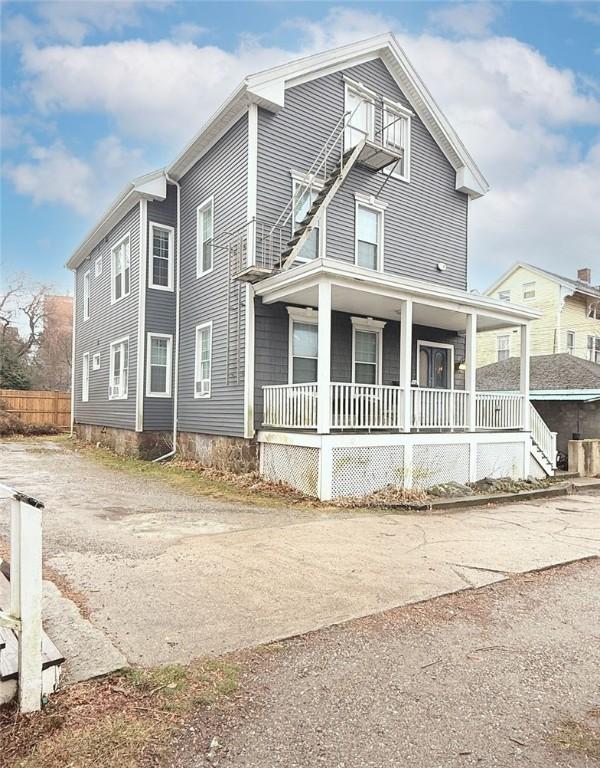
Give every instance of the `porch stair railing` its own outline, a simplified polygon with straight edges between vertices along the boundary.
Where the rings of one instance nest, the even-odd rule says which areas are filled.
[[[557,465],[556,460],[557,453],[556,446],[556,439],[557,433],[550,430],[534,406],[529,403],[532,444],[532,454],[545,471],[549,474],[554,474]]]

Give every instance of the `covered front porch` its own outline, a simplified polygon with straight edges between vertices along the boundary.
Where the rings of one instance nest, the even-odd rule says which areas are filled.
[[[529,321],[537,317],[535,313],[478,295],[369,270],[338,261],[324,259],[314,261],[267,279],[255,288],[264,305],[286,305],[277,322],[289,321],[289,332],[286,383],[265,381],[259,394],[262,429],[329,433],[391,432],[530,431],[529,382]],[[504,393],[476,392],[477,331],[516,326],[520,329],[521,350],[520,381],[519,391]]]

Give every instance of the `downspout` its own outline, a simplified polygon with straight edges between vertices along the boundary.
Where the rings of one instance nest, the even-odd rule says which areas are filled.
[[[159,462],[174,456],[177,450],[177,426],[178,416],[179,354],[180,320],[180,245],[181,237],[180,186],[179,182],[173,180],[165,171],[165,177],[168,183],[173,184],[177,190],[176,246],[175,253],[176,264],[175,295],[176,306],[175,311],[175,336],[173,370],[173,427],[172,450],[152,461]]]
[[[71,371],[71,407],[70,430],[70,436],[72,437],[74,433],[74,428],[75,386],[75,376],[76,328],[76,315],[77,309],[76,302],[77,270],[73,271],[73,272],[73,300],[72,323],[72,348]]]

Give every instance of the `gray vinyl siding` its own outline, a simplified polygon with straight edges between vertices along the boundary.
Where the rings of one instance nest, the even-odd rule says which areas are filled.
[[[255,363],[255,429],[261,429],[263,415],[263,385],[288,384],[289,338],[289,314],[284,303],[267,305],[256,299],[255,306],[255,334],[256,340]],[[333,311],[332,316],[331,339],[331,382],[351,382],[353,377],[352,366],[352,323],[350,314]],[[383,330],[382,353],[382,384],[397,386],[399,382],[400,350],[400,325],[398,321],[387,320]],[[416,379],[417,359],[417,340],[434,341],[453,345],[455,362],[464,359],[464,337],[452,331],[413,324],[412,379]],[[455,388],[464,388],[464,374],[455,372]]]
[[[467,196],[455,190],[455,171],[416,114],[411,121],[410,183],[390,177],[378,198],[388,204],[384,219],[384,270],[391,273],[464,289],[467,275]],[[408,102],[380,58],[341,71],[286,90],[285,108],[275,114],[259,109],[258,154],[258,218],[274,223],[293,193],[290,168],[300,172],[308,170],[344,109],[344,74],[360,82],[380,95],[411,108]],[[355,166],[328,208],[326,227],[326,256],[354,263],[354,246],[355,192],[377,196],[386,175]],[[437,269],[438,262],[444,262],[448,268],[441,274]],[[376,110],[376,130],[380,129],[379,110]]]
[[[151,222],[172,226],[176,231],[177,215],[177,190],[175,186],[167,185],[167,198],[163,201],[149,201],[147,205],[148,233],[147,237],[148,249],[148,274],[146,294],[145,326],[144,342],[147,348],[148,333],[170,334],[172,338],[172,355],[174,355],[175,341],[176,292],[150,288],[151,263],[149,257],[151,251],[150,226]],[[144,365],[144,430],[170,430],[173,426],[173,381],[171,390],[172,394],[170,398],[147,396],[146,365]],[[174,282],[176,269],[175,258],[177,246],[177,233],[175,230],[174,245]],[[173,358],[172,360],[172,379],[174,371]]]
[[[179,430],[221,435],[242,436],[244,431],[244,398],[243,375],[244,333],[244,305],[240,309],[240,371],[235,383],[227,383],[226,369],[228,312],[227,307],[229,286],[227,250],[223,248],[215,248],[213,258],[213,272],[196,278],[196,208],[210,196],[214,196],[214,239],[224,241],[224,235],[245,225],[247,213],[247,137],[248,120],[245,114],[181,179],[181,298],[178,426]],[[212,321],[211,398],[194,398],[195,348],[196,325]],[[231,288],[232,293],[239,290],[243,299],[246,290],[236,282]],[[237,327],[237,314],[232,327]]]
[[[75,383],[75,420],[80,423],[131,429],[135,429],[138,320],[139,297],[139,256],[140,208],[137,203],[97,246],[75,272],[76,288],[76,306]],[[129,336],[128,398],[121,400],[109,400],[108,394],[110,362],[110,343],[124,336]],[[130,232],[130,294],[111,305],[111,249],[126,233]],[[85,352],[89,352],[89,402],[82,402],[82,357]],[[83,275],[90,270],[90,319],[83,321]],[[102,274],[95,278],[95,260],[101,254],[103,265]],[[94,372],[92,364],[93,354],[100,352],[100,369]]]

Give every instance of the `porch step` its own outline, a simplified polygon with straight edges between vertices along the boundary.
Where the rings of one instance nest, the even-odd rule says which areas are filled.
[[[552,464],[546,456],[544,452],[532,441],[531,450],[531,454],[541,468],[549,477],[554,476],[554,470]]]

